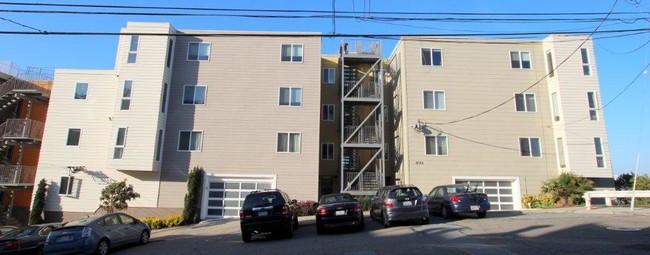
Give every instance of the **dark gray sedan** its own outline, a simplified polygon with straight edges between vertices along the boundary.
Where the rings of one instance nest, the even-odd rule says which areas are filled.
[[[40,254],[42,253],[45,240],[49,233],[52,229],[60,226],[60,223],[53,223],[49,224],[46,224],[18,227],[4,233],[0,237],[0,255],[19,254]]]
[[[448,185],[438,186],[432,189],[427,198],[427,203],[430,213],[437,213],[441,214],[443,218],[447,219],[458,213],[476,213],[479,218],[485,217],[488,210],[490,210],[490,203],[487,194],[477,192],[477,187],[466,184],[455,184],[453,185]]]

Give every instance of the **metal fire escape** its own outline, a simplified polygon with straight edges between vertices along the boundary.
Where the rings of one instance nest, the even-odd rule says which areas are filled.
[[[358,41],[351,47],[346,42],[341,43],[339,63],[341,91],[341,157],[340,168],[341,192],[346,192],[355,195],[372,195],[381,187],[385,185],[385,156],[384,108],[384,99],[383,95],[384,75],[381,50],[381,42],[373,41],[366,45]]]

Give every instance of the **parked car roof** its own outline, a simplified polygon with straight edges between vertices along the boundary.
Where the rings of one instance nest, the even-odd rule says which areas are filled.
[[[91,223],[95,220],[110,214],[106,214],[102,215],[90,215],[86,217],[78,218],[70,221],[64,224],[64,226],[86,226],[86,225]]]

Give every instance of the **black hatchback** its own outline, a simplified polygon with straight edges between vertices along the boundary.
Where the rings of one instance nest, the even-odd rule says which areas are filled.
[[[242,207],[240,211],[240,223],[243,242],[249,242],[252,236],[257,234],[268,233],[279,234],[289,238],[293,237],[293,231],[298,228],[298,224],[297,213],[295,209],[296,200],[291,200],[287,194],[280,190],[275,189],[271,190],[255,191],[246,196]]]

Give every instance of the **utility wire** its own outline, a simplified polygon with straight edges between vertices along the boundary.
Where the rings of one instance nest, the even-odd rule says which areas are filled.
[[[583,45],[590,39],[591,39],[593,35],[597,33],[599,29],[604,23],[604,22],[614,10],[619,0],[615,0],[611,8],[609,13],[604,17],[602,22],[591,32],[587,38],[583,40],[581,44],[562,61],[556,66],[537,81],[519,93],[523,93],[534,87],[539,84],[545,79],[552,73],[569,60],[576,52],[580,50]],[[440,125],[453,124],[465,121],[481,116],[490,112],[504,105],[513,100],[515,96],[513,96],[501,103],[497,104],[497,105],[486,110],[470,116],[456,120],[447,122],[437,123],[433,123],[436,125]]]
[[[6,21],[17,25],[23,27],[40,32],[41,33],[46,33],[46,31],[30,26],[24,24],[7,18],[1,17],[0,18],[1,20],[5,20]]]

